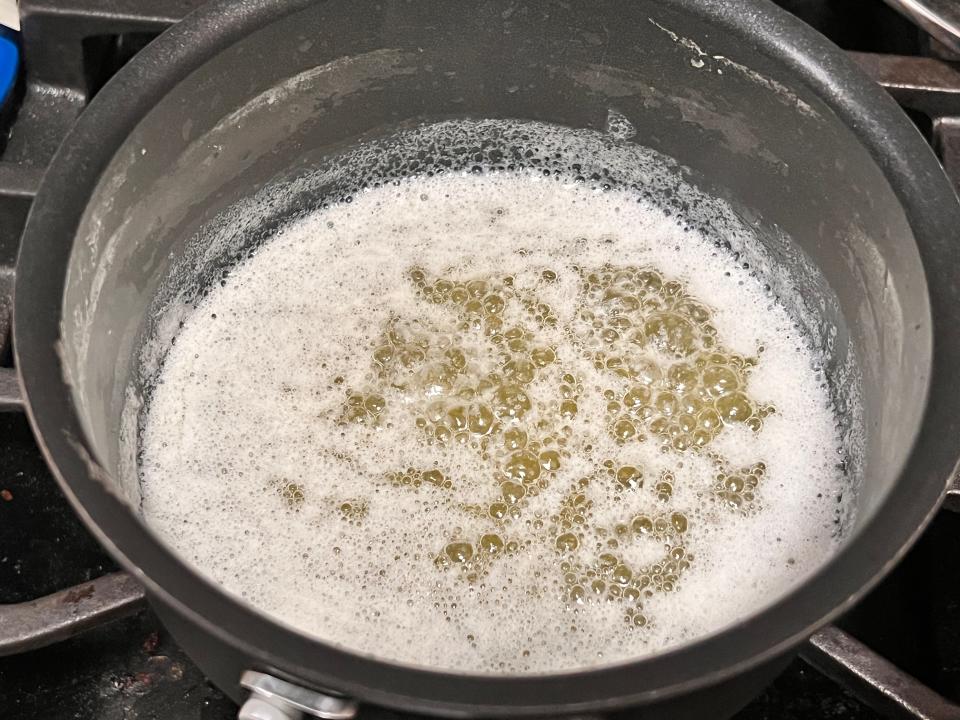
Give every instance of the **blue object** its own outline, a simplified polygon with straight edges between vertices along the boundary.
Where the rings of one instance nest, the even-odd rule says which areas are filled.
[[[17,78],[19,63],[19,49],[16,41],[16,33],[0,26],[0,110],[11,94],[13,88]]]

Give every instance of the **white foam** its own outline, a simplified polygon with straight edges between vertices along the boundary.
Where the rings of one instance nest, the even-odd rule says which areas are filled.
[[[406,180],[372,190],[288,226],[238,267],[187,318],[166,358],[153,394],[140,442],[144,518],[185,558],[239,596],[289,625],[355,651],[405,663],[468,672],[542,673],[631,659],[711,633],[775,600],[821,563],[836,547],[838,427],[814,357],[785,309],[773,302],[758,280],[712,243],[626,191],[601,192],[534,174],[490,173]],[[559,273],[557,283],[537,287],[567,327],[579,298],[581,269],[605,265],[653,265],[711,307],[723,346],[748,356],[765,347],[748,383],[750,396],[777,408],[757,436],[742,426],[724,430],[710,446],[739,467],[763,459],[768,470],[757,492],[761,510],[745,516],[720,507],[711,493],[715,469],[702,453],[661,453],[658,441],[617,445],[607,431],[603,388],[610,380],[578,355],[562,331],[553,334],[560,366],[581,376],[584,388],[573,430],[572,456],[509,532],[522,536],[536,509],[548,514],[571,483],[592,471],[601,457],[642,464],[649,479],[669,468],[677,475],[670,508],[682,508],[690,519],[685,546],[696,558],[673,591],[644,599],[645,628],[627,626],[621,602],[571,604],[551,545],[534,543],[473,584],[432,562],[450,538],[489,532],[489,523],[452,509],[449,499],[487,504],[498,496],[489,468],[469,446],[429,447],[413,423],[420,405],[397,389],[385,389],[387,408],[379,427],[339,424],[347,388],[361,389],[375,383],[370,355],[391,315],[453,327],[451,311],[419,300],[406,272],[416,265],[435,275],[466,279],[514,274],[520,287],[547,266]],[[598,481],[588,488],[597,524],[663,510],[648,479],[641,491],[627,496]],[[456,483],[453,490],[396,488],[383,481],[385,471],[436,464]],[[352,497],[366,500],[369,514],[360,525],[344,522],[336,508]],[[663,554],[657,542],[648,540],[631,546],[628,556],[640,565]],[[303,504],[293,511],[277,489],[293,483],[302,490]]]

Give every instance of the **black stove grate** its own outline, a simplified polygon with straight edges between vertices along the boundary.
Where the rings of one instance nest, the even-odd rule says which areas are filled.
[[[201,0],[21,0],[22,38],[26,75],[15,91],[11,126],[0,128],[0,410],[14,411],[0,415],[0,656],[0,700],[0,715],[7,720],[75,718],[79,720],[116,720],[132,718],[219,720],[236,716],[237,707],[203,677],[143,604],[142,592],[123,575],[79,522],[52,478],[20,409],[9,345],[14,265],[20,234],[43,170],[69,127],[87,103],[120,67],[162,30],[201,4]],[[892,718],[960,720],[960,513],[960,485],[922,539],[892,575],[837,624],[818,634],[780,678],[735,718],[742,720],[833,718],[841,720]],[[960,65],[945,60],[951,56],[878,0],[779,0],[780,4],[815,26],[847,50],[914,117],[960,190]]]

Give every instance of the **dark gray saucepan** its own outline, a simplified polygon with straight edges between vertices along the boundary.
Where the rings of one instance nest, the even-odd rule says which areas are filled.
[[[764,0],[603,0],[592,2],[385,0],[379,2],[216,0],[161,36],[110,81],[81,117],[50,165],[28,219],[16,272],[15,347],[31,423],[64,491],[97,537],[148,590],[151,601],[181,643],[214,681],[239,700],[241,672],[259,669],[308,687],[411,711],[461,716],[549,715],[645,706],[642,717],[721,717],[743,704],[779,669],[799,642],[858,598],[900,558],[934,512],[954,469],[960,443],[960,333],[955,322],[960,300],[960,206],[932,152],[898,107],[822,37]],[[834,371],[852,352],[862,369],[864,457],[856,469],[860,510],[843,549],[814,576],[766,609],[701,641],[641,661],[583,672],[519,678],[454,675],[386,664],[334,648],[280,626],[201,578],[146,530],[119,483],[121,412],[157,293],[203,227],[269,182],[323,165],[325,157],[422,122],[451,118],[518,118],[602,130],[611,108],[631,119],[639,142],[677,159],[686,178],[726,200],[768,237],[790,238],[774,255],[808,258],[818,270],[808,287],[807,303],[836,332],[826,345]],[[263,93],[297,76],[277,102],[263,105]]]

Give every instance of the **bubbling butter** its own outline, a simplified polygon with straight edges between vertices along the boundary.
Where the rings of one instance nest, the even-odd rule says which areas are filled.
[[[816,358],[793,320],[757,277],[693,229],[627,190],[598,191],[557,177],[516,171],[410,178],[368,190],[284,227],[206,296],[185,320],[156,380],[140,440],[140,473],[145,521],[201,571],[281,622],[348,649],[403,663],[474,673],[544,673],[633,659],[706,635],[769,604],[821,563],[837,547],[839,426]]]

